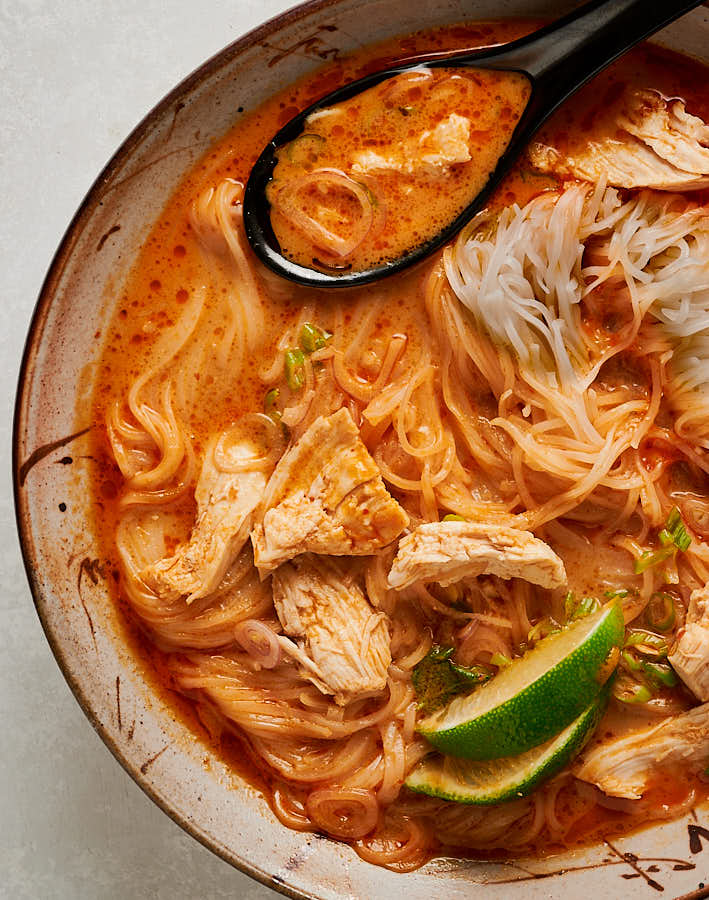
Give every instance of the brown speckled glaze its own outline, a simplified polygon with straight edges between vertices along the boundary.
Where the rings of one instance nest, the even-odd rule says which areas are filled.
[[[551,859],[483,862],[439,858],[416,872],[401,876],[363,862],[345,845],[283,828],[254,789],[240,782],[146,687],[138,665],[123,640],[120,622],[109,595],[99,551],[87,525],[87,481],[92,461],[87,455],[87,403],[99,350],[93,335],[106,325],[115,296],[150,225],[183,175],[244,109],[252,109],[277,88],[355,46],[425,27],[469,19],[555,16],[574,5],[550,0],[450,0],[414,5],[396,0],[314,0],[277,17],[226,48],[185,80],[142,121],[103,170],[69,226],[42,288],[25,349],[15,416],[14,463],[16,510],[27,572],[41,622],[58,663],[83,710],[114,755],[145,792],[188,832],[235,866],[286,895],[301,898],[390,898],[405,890],[409,900],[427,900],[431,897],[538,898],[653,896],[694,898],[709,897],[709,818],[705,810],[630,837]],[[709,12],[703,7],[659,35],[660,42],[709,62]]]

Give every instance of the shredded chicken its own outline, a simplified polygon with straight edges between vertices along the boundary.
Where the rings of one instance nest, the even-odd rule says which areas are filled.
[[[649,780],[657,774],[658,768],[672,764],[686,766],[698,763],[705,767],[709,754],[709,704],[704,704],[689,711],[665,720],[658,725],[633,732],[621,738],[600,743],[585,753],[581,759],[573,768],[574,774],[580,779],[594,784],[610,796],[632,799],[639,799],[647,788]]]
[[[402,144],[395,155],[385,155],[369,150],[355,154],[351,171],[364,174],[372,171],[393,170],[412,175],[421,174],[434,175],[446,173],[452,165],[469,161],[470,120],[456,113],[452,113],[437,124],[433,130],[427,130],[420,134],[416,141]]]
[[[392,542],[408,524],[408,515],[386,490],[378,468],[359,436],[358,430],[348,410],[343,408],[329,416],[318,418],[294,446],[284,454],[267,485],[262,523],[255,527],[252,534],[256,564],[262,575],[301,553],[311,552],[329,555],[368,555]]]
[[[306,658],[301,658],[301,673],[326,694],[334,694],[335,701],[342,705],[370,692],[380,690],[385,686],[388,666],[391,662],[390,641],[387,616],[373,610],[363,592],[352,579],[343,574],[335,562],[325,558],[305,555],[279,567],[272,577],[274,605],[285,632],[294,639]]]
[[[566,574],[562,561],[546,543],[534,537],[532,533],[502,524],[486,522],[448,521],[421,525],[400,541],[398,550],[388,577],[388,586],[400,590],[416,582],[435,582],[445,586],[465,578],[488,574],[496,575],[506,579],[518,577],[546,588],[556,588],[566,583]]]
[[[709,585],[692,593],[684,627],[678,632],[676,642],[668,656],[668,660],[682,680],[697,698],[703,701],[709,701]]]
[[[594,182],[604,179],[613,186],[628,188],[645,187],[671,191],[694,190],[709,186],[709,127],[700,119],[687,113],[681,100],[667,100],[654,91],[636,91],[629,95],[624,108],[601,136],[589,141],[585,138],[567,152],[536,142],[531,145],[528,152],[533,165],[542,171],[571,176]]]
[[[267,479],[263,471],[224,472],[214,462],[215,439],[208,446],[195,492],[197,516],[189,541],[178,546],[174,554],[148,566],[140,574],[142,581],[160,597],[173,599],[185,594],[187,603],[207,596],[215,591],[247,540],[253,524],[254,513],[263,497]],[[258,450],[249,440],[230,446],[229,453],[230,459],[235,461],[252,459],[260,454]]]

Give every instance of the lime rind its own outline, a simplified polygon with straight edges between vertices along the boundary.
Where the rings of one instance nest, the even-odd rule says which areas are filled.
[[[624,628],[622,609],[615,600],[595,613],[542,640],[530,651],[472,694],[454,699],[445,707],[422,720],[416,727],[435,748],[448,755],[477,760],[487,760],[516,756],[546,742],[579,717],[599,694],[610,672],[605,664],[612,649],[622,643]]]
[[[515,757],[481,761],[474,761],[435,754],[424,759],[406,779],[407,787],[417,793],[465,804],[490,805],[527,796],[543,781],[549,779],[575,758],[587,742],[598,725],[607,705],[608,693],[607,688],[585,711],[559,734],[543,744]]]

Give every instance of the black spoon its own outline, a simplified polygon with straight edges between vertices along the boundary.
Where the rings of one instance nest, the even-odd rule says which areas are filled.
[[[246,235],[257,257],[272,271],[294,282],[315,287],[347,287],[369,283],[409,267],[450,240],[485,204],[493,191],[508,172],[533,135],[561,103],[595,75],[633,46],[699,5],[703,0],[592,0],[579,9],[517,41],[472,53],[439,53],[417,57],[413,60],[354,81],[327,95],[289,121],[269,142],[254,165],[245,189],[243,209]],[[276,150],[302,134],[306,120],[314,111],[340,103],[392,77],[423,65],[427,68],[483,68],[520,72],[528,76],[532,88],[529,101],[506,149],[484,188],[461,213],[433,238],[381,266],[365,270],[327,273],[302,266],[283,256],[270,223],[270,205],[266,197],[266,187],[277,163]]]

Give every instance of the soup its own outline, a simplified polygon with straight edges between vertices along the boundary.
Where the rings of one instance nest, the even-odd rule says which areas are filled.
[[[273,811],[286,826],[347,841],[365,860],[406,872],[440,853],[485,855],[551,852],[680,814],[706,798],[707,729],[706,680],[709,477],[707,365],[709,226],[704,197],[709,88],[699,65],[651,48],[638,49],[594,81],[556,116],[478,218],[450,245],[414,270],[357,291],[317,291],[284,283],[257,265],[244,240],[241,218],[242,185],[265,140],[297,111],[343,82],[415,52],[497,43],[519,37],[530,25],[506,21],[419,33],[330,64],[246,116],[188,175],[156,223],[117,302],[94,393],[96,530],[121,576],[116,592],[165,686],[199,732],[238,766],[245,757]],[[650,190],[625,179],[654,179]]]

